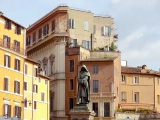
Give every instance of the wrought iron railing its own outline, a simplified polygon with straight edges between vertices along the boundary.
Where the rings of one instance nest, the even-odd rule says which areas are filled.
[[[0,46],[14,51],[20,54],[26,55],[25,54],[25,49],[22,48],[16,45],[6,41],[0,38]]]

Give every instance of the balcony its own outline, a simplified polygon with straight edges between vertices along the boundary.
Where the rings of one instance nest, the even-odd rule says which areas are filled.
[[[112,100],[116,98],[116,97],[115,93],[107,92],[101,92],[99,93],[92,93],[90,94],[91,98],[91,100],[95,101],[98,100],[104,100],[102,101],[108,100]]]
[[[19,47],[14,44],[6,42],[2,39],[0,39],[0,47],[2,47],[16,52],[17,53],[24,55],[25,55],[25,49]]]

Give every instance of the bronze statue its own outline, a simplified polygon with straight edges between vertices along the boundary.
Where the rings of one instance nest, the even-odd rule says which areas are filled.
[[[83,65],[78,75],[78,95],[77,96],[78,104],[88,104],[90,101],[90,79],[91,79],[89,71],[88,71],[86,66],[84,65]]]

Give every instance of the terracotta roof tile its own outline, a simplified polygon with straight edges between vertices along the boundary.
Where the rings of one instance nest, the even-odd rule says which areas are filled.
[[[141,68],[134,67],[122,66],[121,68],[121,72],[124,73],[141,73]]]

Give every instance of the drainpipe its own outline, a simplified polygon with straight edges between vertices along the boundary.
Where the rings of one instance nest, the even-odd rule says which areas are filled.
[[[22,90],[23,88],[22,92],[23,98],[22,96],[23,99],[22,100],[24,101],[24,71],[25,67],[24,69],[25,64],[25,60],[24,58],[23,69],[23,85]],[[23,108],[23,114],[22,118],[24,119],[24,103],[22,104]]]
[[[33,67],[32,71],[33,69],[32,74],[32,120],[33,120],[33,105],[34,104],[33,97],[33,88],[34,90],[33,86],[34,76],[34,65],[33,63]]]

